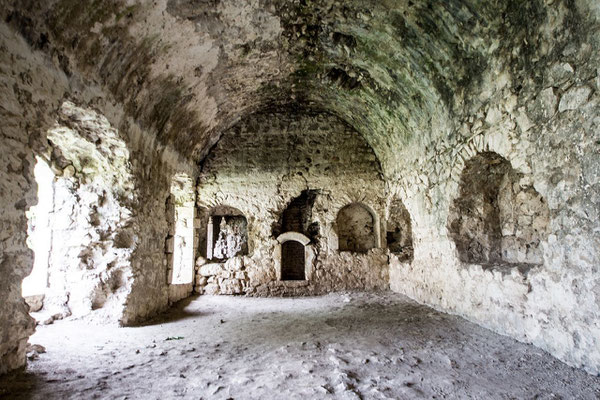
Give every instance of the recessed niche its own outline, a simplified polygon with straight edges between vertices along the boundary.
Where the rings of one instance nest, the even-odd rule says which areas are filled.
[[[224,261],[231,258],[248,254],[248,225],[246,217],[238,210],[232,207],[224,206],[219,206],[210,210],[207,223],[206,236],[206,258],[212,260]]]
[[[542,264],[543,260],[540,242],[546,238],[549,219],[549,211],[545,200],[532,186],[523,182],[523,175],[514,170],[508,160],[493,152],[485,152],[477,155],[466,163],[461,179],[459,195],[450,208],[448,224],[450,236],[455,242],[460,260],[466,263],[479,264],[486,268],[509,268],[516,267],[525,272],[534,266]]]
[[[386,241],[390,252],[396,255],[400,261],[409,262],[413,260],[413,245],[411,221],[409,213],[401,200],[396,198],[392,200],[389,210],[389,216],[386,222]]]
[[[342,208],[339,212],[336,220],[339,248],[340,251],[347,251],[360,253],[364,253],[375,247],[377,243],[376,236],[376,228],[374,215],[365,205],[358,203],[352,203]]]
[[[312,221],[312,209],[318,194],[318,190],[303,190],[299,196],[291,200],[279,219],[273,226],[273,236],[277,237],[281,234],[287,232],[298,232],[304,234],[314,242],[319,234],[319,227],[318,223]]]

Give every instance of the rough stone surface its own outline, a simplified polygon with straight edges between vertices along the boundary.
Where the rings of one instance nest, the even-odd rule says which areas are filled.
[[[131,283],[120,321],[124,325],[150,317],[169,306],[169,263],[164,244],[171,234],[167,201],[172,177],[179,172],[196,178],[196,162],[204,169],[198,192],[202,209],[223,203],[240,209],[248,220],[247,286],[252,294],[306,294],[346,287],[369,289],[388,286],[387,249],[373,249],[365,254],[339,253],[335,224],[338,210],[350,203],[365,203],[375,212],[378,246],[384,246],[391,198],[400,198],[410,216],[414,253],[412,261],[390,253],[389,285],[417,300],[465,317],[497,331],[537,345],[563,360],[597,374],[600,370],[600,251],[600,164],[599,160],[600,6],[593,0],[519,1],[454,0],[439,2],[394,1],[158,0],[100,2],[96,0],[0,0],[0,116],[2,214],[0,244],[0,373],[24,364],[26,342],[34,327],[20,292],[20,283],[32,268],[32,252],[26,247],[27,209],[35,204],[34,157],[48,150],[47,134],[65,100],[104,115],[128,147],[137,204],[129,222],[138,236],[131,258]],[[517,244],[503,243],[509,259],[537,264],[525,274],[513,265],[499,271],[463,258],[449,225],[467,162],[486,151],[499,154],[523,180],[510,192],[538,194],[548,204],[548,228],[529,257],[516,230]],[[309,280],[284,287],[277,279],[277,244],[272,231],[284,209],[305,190],[321,189],[311,210],[316,238],[308,247]],[[213,293],[238,290],[233,278],[209,276],[204,290]],[[534,222],[501,226],[508,233]],[[76,169],[65,168],[64,176],[77,177]]]
[[[128,274],[120,275],[115,281],[105,269],[117,254],[125,252],[131,255],[128,265],[112,264],[109,269],[131,268],[131,286],[124,292],[119,292],[117,306],[104,308],[108,313],[95,313],[102,320],[126,324],[155,314],[168,306],[164,251],[149,238],[167,236],[167,223],[157,225],[155,215],[164,215],[170,175],[177,169],[193,172],[193,167],[168,148],[158,145],[152,137],[144,136],[137,125],[103,93],[102,89],[72,73],[67,74],[60,68],[60,59],[50,59],[40,51],[32,49],[24,39],[4,24],[0,24],[0,64],[2,93],[0,111],[3,122],[0,132],[2,152],[1,184],[3,213],[1,221],[0,262],[2,279],[0,294],[0,373],[25,365],[27,339],[34,329],[34,320],[28,315],[26,303],[21,296],[21,280],[32,271],[33,253],[26,244],[27,224],[26,211],[36,203],[36,187],[33,171],[36,157],[51,154],[54,145],[47,143],[52,129],[66,121],[61,112],[65,96],[82,105],[92,103],[95,115],[101,109],[112,127],[119,127],[119,135],[125,143],[130,154],[131,170],[135,194],[138,201],[146,200],[144,210],[138,210],[117,183],[109,196],[119,197],[117,202],[126,202],[133,215],[114,215],[115,226],[109,223],[116,202],[110,201],[105,210],[97,203],[95,212],[74,213],[83,217],[92,216],[86,224],[94,234],[86,242],[90,251],[81,264],[79,254],[71,260],[77,264],[81,274],[88,275],[90,286],[81,293],[79,304],[82,315],[88,312],[96,305],[108,306],[106,295],[121,287]],[[90,198],[77,206],[80,211],[89,206],[98,193],[96,189],[86,190],[94,186],[94,179],[75,184],[79,178],[99,176],[92,171],[107,164],[94,164],[97,160],[91,159],[91,164],[79,165],[79,172],[74,164],[65,167],[62,178],[65,190],[72,193],[78,190]],[[93,141],[99,151],[119,157],[121,151],[105,138],[96,137]],[[85,135],[96,135],[89,125],[103,120],[85,117],[79,123],[75,117],[72,122],[84,128]],[[130,235],[120,235],[119,221],[127,221],[127,230],[133,226],[139,240],[130,240]],[[93,230],[94,215],[102,215],[106,226],[98,231]],[[106,241],[100,237],[104,228],[108,236]],[[108,256],[107,261],[96,262],[103,258],[103,254]],[[87,265],[93,265],[93,269],[87,272]],[[138,277],[140,286],[134,284]]]
[[[78,317],[86,316],[93,310],[101,310],[102,318],[120,319],[125,299],[130,290],[131,278],[131,254],[135,249],[137,238],[131,228],[133,209],[137,204],[134,192],[134,182],[131,170],[128,151],[124,142],[106,119],[92,110],[81,108],[65,101],[57,115],[57,123],[48,132],[51,165],[61,171],[71,167],[74,171],[67,170],[67,176],[55,176],[53,186],[53,199],[39,199],[52,202],[50,222],[50,255],[48,261],[48,284],[44,306],[46,312]]]
[[[104,327],[100,329],[75,320],[40,328],[32,338],[35,343],[44,343],[47,351],[31,363],[26,372],[0,377],[0,396],[14,400],[101,398],[176,398],[289,400],[316,399],[346,400],[351,399],[532,399],[571,399],[594,400],[600,396],[600,379],[568,366],[533,346],[520,343],[511,338],[496,334],[458,317],[438,312],[395,294],[342,293],[309,298],[245,298],[226,296],[201,296],[179,304],[168,314],[143,327],[129,328]],[[73,370],[78,374],[76,385],[73,381]]]
[[[204,163],[198,187],[198,205],[206,210],[220,204],[241,210],[248,221],[249,256],[243,257],[244,275],[240,286],[232,284],[229,266],[217,273],[215,264],[208,264],[200,268],[200,276],[213,276],[222,293],[242,292],[252,295],[304,295],[351,288],[370,290],[387,288],[387,255],[384,249],[378,249],[381,222],[367,211],[371,218],[368,248],[361,248],[364,254],[340,252],[336,224],[337,215],[345,205],[363,203],[379,215],[384,215],[384,187],[376,157],[358,133],[332,115],[301,113],[270,113],[258,114],[235,126],[225,134]],[[282,229],[298,229],[308,232],[310,225],[315,235],[308,247],[310,256],[306,258],[308,265],[305,282],[279,280],[281,263],[281,247],[275,239]],[[299,218],[296,224],[281,219],[286,209],[307,190],[315,191],[314,202],[311,206],[310,221]]]
[[[541,241],[547,239],[547,230],[549,213],[546,202],[532,186],[527,183],[526,179],[515,172],[507,161],[496,153],[484,152],[467,161],[461,178],[460,193],[451,206],[448,225],[449,233],[457,247],[459,257],[463,262],[484,265],[484,268],[520,267],[524,273],[530,267],[542,264],[542,250],[540,246]]]
[[[600,339],[599,284],[600,240],[598,225],[600,186],[598,163],[598,123],[599,107],[596,64],[600,56],[597,23],[588,24],[582,14],[562,3],[543,9],[527,39],[534,47],[520,49],[521,64],[507,52],[497,49],[497,57],[490,60],[475,93],[481,93],[477,101],[456,104],[454,122],[444,130],[433,132],[421,145],[407,148],[404,160],[390,191],[400,193],[412,218],[415,241],[415,259],[409,266],[391,261],[390,280],[392,289],[444,310],[462,315],[494,330],[540,346],[566,362],[597,374],[600,367]],[[495,152],[507,159],[515,170],[525,178],[524,186],[532,186],[547,203],[549,214],[547,237],[540,242],[543,264],[524,275],[515,268],[503,272],[485,269],[479,264],[463,263],[446,225],[452,204],[460,195],[460,182],[466,163],[478,153]],[[553,66],[557,59],[570,64],[560,86],[554,87]],[[556,101],[537,101],[550,93],[576,109],[558,113],[550,112]],[[500,111],[492,125],[485,118],[492,108]],[[576,88],[594,84],[594,91]],[[578,21],[574,26],[567,23],[574,18]],[[534,68],[523,68],[527,62]]]
[[[386,239],[387,245],[393,257],[397,257],[400,262],[409,262],[413,260],[413,239],[411,219],[408,211],[400,199],[394,197],[390,197],[390,201],[386,218]]]

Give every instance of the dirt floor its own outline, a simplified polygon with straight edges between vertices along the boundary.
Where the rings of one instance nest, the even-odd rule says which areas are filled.
[[[458,317],[443,314],[415,303],[400,295],[385,292],[381,294],[336,294],[311,298],[293,298],[196,297],[182,303],[165,316],[143,327],[127,328],[91,326],[81,321],[58,321],[52,325],[40,327],[30,342],[46,346],[47,352],[30,362],[27,371],[0,378],[0,398],[29,399],[164,399],[179,398],[202,399],[592,399],[600,399],[600,378],[567,366],[539,349],[490,332]]]

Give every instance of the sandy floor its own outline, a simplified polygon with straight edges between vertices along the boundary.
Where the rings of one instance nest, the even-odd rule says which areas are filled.
[[[600,379],[565,365],[535,347],[524,345],[476,326],[460,318],[439,313],[414,303],[399,295],[387,293],[379,295],[357,294],[338,294],[315,298],[265,299],[234,297],[198,297],[182,303],[168,315],[144,327],[130,328],[90,326],[80,321],[61,321],[46,327],[40,327],[30,342],[45,345],[48,351],[30,364],[27,371],[0,379],[0,398],[31,399],[101,398],[106,399],[391,399],[443,398],[504,399],[600,399]]]

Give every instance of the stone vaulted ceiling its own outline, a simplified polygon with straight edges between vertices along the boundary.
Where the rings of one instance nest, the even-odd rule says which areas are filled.
[[[491,81],[485,96],[493,94],[494,81],[501,81],[517,93],[525,79],[535,79],[536,62],[557,49],[540,49],[543,35],[554,35],[553,40],[560,47],[562,31],[544,28],[555,25],[566,25],[577,31],[577,7],[568,1],[556,1],[547,7],[541,0],[455,0],[437,1],[407,0],[360,0],[345,1],[323,0],[162,0],[148,1],[52,0],[41,2],[30,0],[0,1],[4,19],[18,28],[33,46],[50,53],[67,75],[78,74],[105,87],[144,128],[154,132],[162,143],[173,146],[180,154],[202,160],[226,128],[257,110],[303,108],[332,113],[348,123],[364,136],[375,151],[386,171],[393,170],[402,149],[413,140],[425,141],[433,134],[452,134],[454,117],[487,100],[480,94],[483,81]],[[509,79],[503,78],[499,71],[508,73]]]

